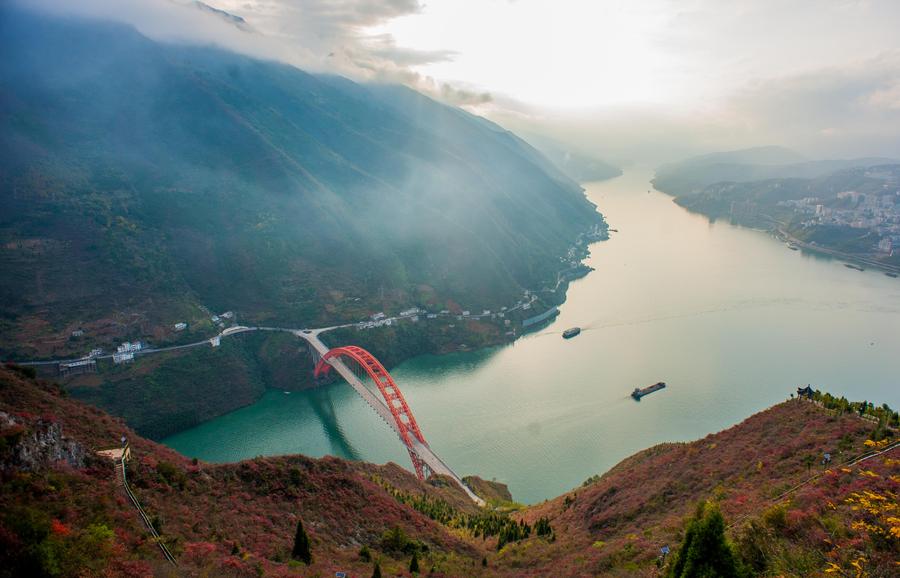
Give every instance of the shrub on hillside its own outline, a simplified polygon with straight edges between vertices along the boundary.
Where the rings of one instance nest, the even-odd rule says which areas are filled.
[[[310,540],[303,526],[302,518],[297,524],[292,552],[292,558],[301,561],[307,565],[311,564],[312,559],[310,547]]]
[[[735,556],[730,543],[726,540],[724,520],[717,506],[702,501],[698,506],[693,518],[688,521],[684,540],[668,570],[667,575],[672,578],[691,578],[713,576],[724,578],[737,578],[742,576],[738,561]]]

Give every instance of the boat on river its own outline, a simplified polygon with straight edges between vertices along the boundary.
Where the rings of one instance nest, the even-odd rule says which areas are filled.
[[[574,337],[581,333],[581,327],[574,327],[568,329],[564,331],[562,335],[564,339],[569,339]]]
[[[862,267],[858,265],[851,263],[844,263],[844,266],[848,268],[853,269],[860,271],[866,270]]]
[[[665,382],[658,382],[654,384],[643,388],[635,388],[631,395],[635,400],[640,400],[644,396],[657,391],[665,388],[666,386]]]

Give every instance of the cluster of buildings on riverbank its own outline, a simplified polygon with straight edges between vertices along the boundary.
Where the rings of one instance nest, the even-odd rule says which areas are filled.
[[[900,248],[900,189],[896,190],[892,188],[876,193],[863,193],[855,191],[844,191],[829,199],[822,199],[818,197],[808,197],[801,199],[780,201],[776,205],[787,208],[804,217],[800,224],[804,228],[825,226],[846,227],[870,232],[873,236],[873,250],[890,255],[893,250]]]
[[[505,319],[507,313],[519,309],[528,310],[536,297],[526,291],[526,297],[529,301],[520,300],[511,310],[504,306],[499,311],[483,310],[479,313],[473,313],[469,310],[462,310],[455,313],[447,309],[436,312],[432,312],[416,307],[401,311],[397,316],[389,317],[383,312],[378,312],[370,316],[370,319],[356,323],[357,329],[371,329],[386,326],[390,326],[396,322],[406,320],[417,323],[420,319],[455,318],[459,320]],[[505,320],[505,325],[509,326],[509,321]]]

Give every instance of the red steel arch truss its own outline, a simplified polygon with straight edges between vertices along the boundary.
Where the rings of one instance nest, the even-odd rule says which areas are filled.
[[[417,475],[423,481],[426,477],[427,466],[413,450],[413,439],[427,446],[425,439],[401,391],[384,366],[369,352],[357,346],[344,346],[331,349],[320,359],[315,368],[315,377],[329,373],[332,367],[327,360],[340,357],[343,361],[351,360],[350,368],[360,379],[366,374],[377,387],[392,415],[401,439],[408,451]]]

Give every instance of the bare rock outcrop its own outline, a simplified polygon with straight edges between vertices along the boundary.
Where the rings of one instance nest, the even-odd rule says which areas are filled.
[[[44,469],[54,464],[65,463],[72,467],[79,468],[84,467],[86,451],[82,445],[65,437],[59,423],[43,418],[28,420],[0,411],[0,470],[6,471],[16,469],[32,471]]]

